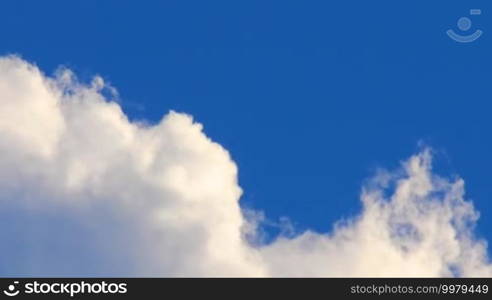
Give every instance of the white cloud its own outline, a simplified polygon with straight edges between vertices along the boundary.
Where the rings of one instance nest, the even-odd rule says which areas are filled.
[[[472,205],[463,199],[463,180],[450,181],[431,174],[431,152],[424,151],[405,162],[403,172],[382,172],[365,186],[362,199],[364,209],[358,217],[339,225],[329,234],[308,232],[292,237],[281,236],[268,245],[248,242],[255,237],[255,222],[241,211],[239,204],[241,190],[237,182],[237,168],[226,150],[206,137],[200,124],[194,123],[190,116],[171,112],[158,124],[151,126],[129,122],[117,103],[105,99],[100,90],[107,87],[99,76],[89,85],[80,84],[68,70],[62,70],[53,78],[45,76],[38,69],[19,58],[11,56],[0,58],[0,251],[0,274],[9,276],[22,275],[64,276],[70,275],[223,276],[492,276],[492,268],[487,259],[485,242],[474,238],[472,230],[477,217]],[[258,221],[261,214],[249,213]],[[384,196],[394,189],[391,196]]]
[[[364,189],[362,196],[363,210],[360,216],[336,227],[333,233],[328,235],[307,232],[294,239],[280,239],[261,250],[274,271],[273,275],[296,276],[300,274],[311,276],[394,276],[398,277],[417,276],[492,276],[492,266],[487,262],[485,242],[474,240],[472,233],[473,225],[478,217],[471,203],[463,200],[464,186],[463,180],[449,181],[431,174],[431,155],[428,149],[404,162],[403,175],[384,172],[375,177]],[[394,190],[390,196],[384,196],[388,190]]]

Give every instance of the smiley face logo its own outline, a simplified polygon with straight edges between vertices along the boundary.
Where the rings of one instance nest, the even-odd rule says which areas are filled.
[[[476,30],[475,32],[468,34],[463,34],[468,32],[472,26],[472,22],[470,18],[466,17],[462,17],[457,21],[457,26],[462,33],[456,33],[454,30],[450,29],[447,32],[448,36],[452,39],[458,42],[463,43],[468,43],[472,42],[476,40],[484,33],[480,30]],[[470,9],[470,15],[481,15],[481,9]]]
[[[16,285],[20,282],[17,281],[14,281],[14,284],[10,284],[7,289],[3,291],[5,295],[12,297],[12,296],[16,296],[18,295],[20,291],[15,289],[17,288],[14,286]]]

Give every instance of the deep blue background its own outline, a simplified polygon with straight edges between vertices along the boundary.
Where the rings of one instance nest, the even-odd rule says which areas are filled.
[[[95,74],[100,74],[119,90],[124,109],[131,118],[157,121],[170,109],[189,113],[205,125],[206,133],[229,150],[239,166],[241,186],[245,189],[242,205],[264,210],[270,219],[289,216],[299,227],[327,231],[339,217],[354,215],[358,210],[361,183],[379,166],[394,168],[404,159],[418,150],[418,142],[423,141],[437,150],[437,171],[451,175],[458,174],[466,180],[468,194],[482,214],[478,232],[492,242],[492,188],[490,172],[492,168],[491,111],[492,81],[492,6],[490,1],[261,1],[87,1],[3,1],[0,5],[0,54],[18,53],[51,74],[60,64],[73,68],[82,80],[88,80]],[[482,29],[485,35],[473,44],[459,44],[449,39],[444,31],[456,27],[457,18],[468,14],[470,8],[481,8],[484,14],[473,17],[473,29]]]

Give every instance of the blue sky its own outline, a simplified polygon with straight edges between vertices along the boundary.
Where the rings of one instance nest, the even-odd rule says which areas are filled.
[[[458,175],[465,179],[467,194],[482,214],[477,232],[492,241],[492,215],[490,173],[492,168],[491,111],[492,79],[491,17],[492,5],[487,1],[312,1],[158,1],[58,1],[5,1],[0,8],[0,54],[16,53],[50,73],[62,64],[74,70],[83,81],[98,73],[119,90],[123,110],[133,119],[143,119],[157,122],[169,109],[189,113],[205,126],[205,133],[230,151],[239,168],[239,181],[245,192],[241,205],[264,211],[273,220],[286,215],[302,229],[310,228],[326,232],[339,217],[354,215],[360,208],[359,199],[361,183],[379,167],[396,168],[399,162],[417,151],[420,141],[436,149],[436,171],[451,176]],[[467,16],[470,8],[481,8],[482,16],[473,16],[473,29],[483,29],[484,35],[472,44],[460,44],[448,39],[446,29],[455,28],[458,17]]]

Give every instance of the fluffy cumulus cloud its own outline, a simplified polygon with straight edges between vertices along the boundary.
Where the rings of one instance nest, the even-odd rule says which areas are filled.
[[[464,185],[462,179],[450,180],[432,174],[430,151],[425,150],[403,163],[400,171],[379,173],[364,186],[361,198],[363,210],[357,217],[338,223],[330,233],[305,232],[294,236],[280,236],[268,244],[254,242],[261,223],[242,211],[239,205],[241,190],[237,181],[237,168],[227,151],[204,134],[201,126],[188,115],[170,112],[156,125],[147,125],[129,121],[117,103],[105,97],[107,85],[97,76],[91,84],[81,84],[69,70],[61,69],[52,77],[46,76],[35,66],[15,56],[0,57],[0,254],[0,274],[4,276],[40,275],[49,276],[135,276],[463,276],[492,276],[492,267],[488,260],[486,243],[473,237],[473,227],[478,216],[471,203],[464,200]]]

